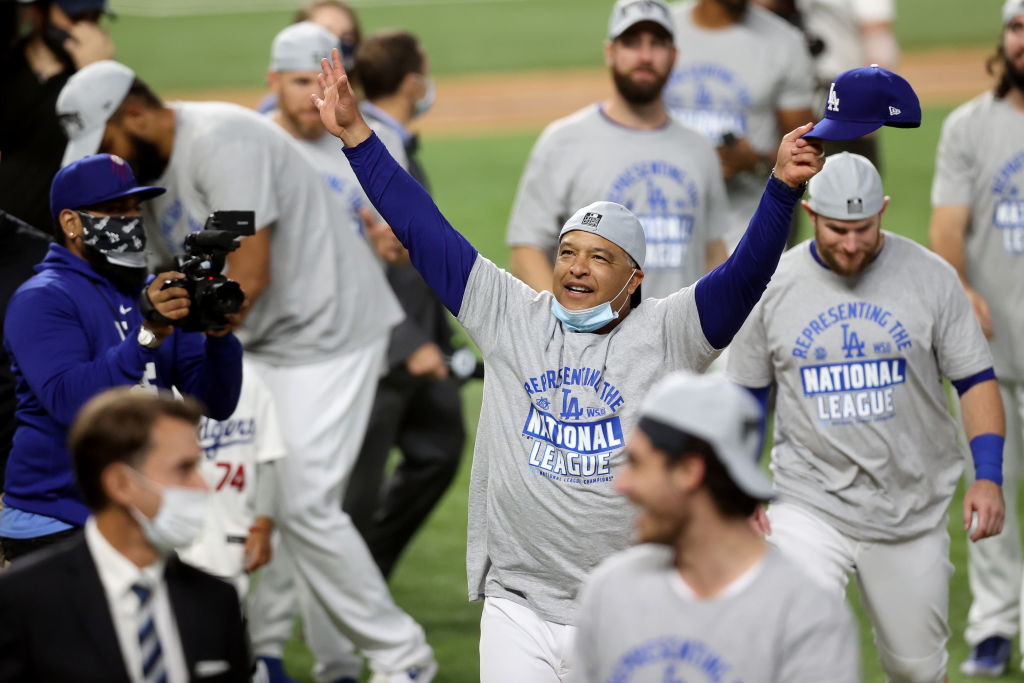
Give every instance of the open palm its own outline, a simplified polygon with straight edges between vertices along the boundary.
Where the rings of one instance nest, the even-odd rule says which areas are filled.
[[[360,114],[355,96],[342,63],[339,51],[332,48],[330,62],[326,58],[321,60],[322,73],[317,76],[322,95],[311,94],[312,101],[319,110],[322,123],[329,132],[342,140],[346,146],[355,146],[367,138],[371,132]]]

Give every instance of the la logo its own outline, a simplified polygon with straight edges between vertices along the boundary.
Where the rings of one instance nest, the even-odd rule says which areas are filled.
[[[827,110],[835,112],[839,112],[839,106],[840,100],[835,91],[835,83],[833,82],[830,87],[827,104]]]

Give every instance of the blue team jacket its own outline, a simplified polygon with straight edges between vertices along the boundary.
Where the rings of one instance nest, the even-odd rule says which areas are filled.
[[[89,513],[75,485],[66,438],[76,413],[88,399],[107,388],[126,384],[168,388],[173,387],[200,400],[213,419],[226,419],[234,412],[241,386],[242,347],[233,333],[218,339],[176,330],[156,349],[143,348],[136,339],[142,320],[135,297],[120,292],[82,259],[54,243],[32,277],[17,290],[9,302],[4,323],[4,343],[10,355],[15,382],[17,423],[6,471],[5,505],[29,512],[50,516],[71,524],[83,525]]]

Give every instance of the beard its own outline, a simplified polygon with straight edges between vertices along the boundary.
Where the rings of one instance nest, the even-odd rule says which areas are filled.
[[[161,155],[156,145],[133,134],[128,133],[131,146],[131,153],[125,157],[129,163],[138,182],[143,183],[153,182],[162,176],[169,160]]]
[[[655,101],[660,95],[669,77],[669,72],[658,74],[652,71],[655,75],[655,80],[647,83],[638,83],[633,80],[630,74],[617,71],[613,68],[612,73],[614,85],[618,93],[631,105],[647,105]]]
[[[1019,91],[1024,92],[1024,71],[1017,69],[1005,52],[1005,47],[1002,56],[1003,66],[1005,75],[1012,87]]]
[[[107,280],[122,293],[133,296],[138,296],[149,273],[146,268],[135,268],[113,264],[108,261],[103,253],[88,245],[82,244],[84,258],[95,272]]]

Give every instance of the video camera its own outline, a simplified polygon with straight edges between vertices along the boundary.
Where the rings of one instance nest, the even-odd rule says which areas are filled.
[[[245,296],[239,285],[222,274],[227,254],[240,247],[240,238],[255,234],[255,215],[253,211],[216,211],[209,216],[202,230],[187,235],[184,242],[185,254],[178,268],[186,277],[166,282],[162,288],[181,287],[187,291],[191,302],[188,316],[172,323],[186,331],[204,331],[226,327],[228,323],[225,315],[238,313],[241,309]]]

